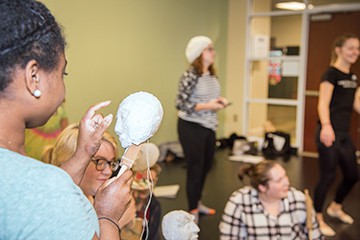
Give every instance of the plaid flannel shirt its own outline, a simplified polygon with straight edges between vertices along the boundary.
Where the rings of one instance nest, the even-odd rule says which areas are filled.
[[[306,227],[306,213],[305,196],[302,192],[292,188],[289,190],[287,198],[282,199],[281,204],[281,213],[277,216],[273,216],[265,212],[263,206],[260,201],[257,191],[251,187],[244,187],[234,192],[228,201],[224,210],[219,227],[221,240],[231,239],[262,240],[281,240],[308,239],[308,230]],[[312,222],[313,226],[312,234],[314,240],[319,239],[323,239],[313,210]]]

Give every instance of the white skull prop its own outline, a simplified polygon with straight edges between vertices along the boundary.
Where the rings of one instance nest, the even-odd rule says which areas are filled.
[[[198,240],[198,234],[200,230],[196,223],[194,221],[195,217],[189,213],[182,210],[176,210],[168,213],[163,217],[162,224],[162,231],[163,235],[166,240]]]
[[[160,102],[156,97],[149,93],[145,92],[137,92],[132,94],[127,97],[120,103],[117,114],[117,119],[115,127],[115,131],[118,136],[120,141],[123,148],[128,148],[132,144],[138,145],[144,142],[154,135],[158,129],[161,123],[163,115],[163,109]]]

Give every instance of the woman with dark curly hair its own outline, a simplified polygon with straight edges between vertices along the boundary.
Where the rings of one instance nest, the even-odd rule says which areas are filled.
[[[0,170],[0,239],[119,239],[119,228],[117,222],[126,209],[130,199],[131,171],[127,172],[106,187],[100,187],[96,194],[94,208],[75,184],[68,174],[57,167],[49,165],[25,156],[24,137],[26,128],[37,127],[46,123],[63,101],[65,96],[65,88],[63,78],[66,73],[66,61],[64,51],[65,41],[58,23],[48,9],[41,2],[30,0],[0,0],[0,7],[0,159],[2,166]],[[90,107],[80,123],[80,131],[77,148],[73,156],[61,166],[73,177],[75,182],[79,182],[83,175],[84,171],[101,144],[101,136],[112,121],[112,115],[104,117],[94,112],[110,103],[104,102]]]

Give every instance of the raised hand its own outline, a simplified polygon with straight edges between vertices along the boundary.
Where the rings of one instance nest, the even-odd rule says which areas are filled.
[[[75,183],[79,185],[86,169],[86,168],[90,161],[92,156],[97,152],[101,144],[102,136],[111,123],[113,118],[113,114],[110,114],[105,117],[95,112],[109,105],[111,101],[106,101],[94,105],[89,108],[81,120],[79,126],[79,133],[77,141],[77,146],[75,152],[70,159],[62,163],[60,167],[66,171],[72,178]]]
[[[90,107],[81,120],[79,126],[79,134],[77,144],[77,151],[81,151],[81,153],[90,158],[97,152],[101,144],[102,135],[110,125],[114,115],[110,114],[105,117],[101,116],[103,115],[95,112],[109,105],[112,101],[105,101],[94,105]]]

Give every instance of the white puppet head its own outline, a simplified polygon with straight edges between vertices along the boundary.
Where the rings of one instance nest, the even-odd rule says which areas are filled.
[[[117,114],[117,118],[115,127],[115,131],[118,136],[120,141],[123,148],[128,148],[132,144],[138,145],[152,137],[158,129],[161,123],[163,115],[163,110],[162,106],[160,102],[156,97],[149,93],[145,92],[137,92],[132,94],[127,97],[120,103]]]
[[[160,152],[158,146],[153,143],[143,143],[139,152],[134,162],[132,169],[135,171],[141,171],[145,170],[149,167],[150,168],[154,166],[158,160],[159,158]]]
[[[200,230],[195,221],[195,217],[189,213],[185,211],[181,210],[175,210],[168,213],[163,217],[162,224],[162,231],[163,235],[166,240],[198,240],[198,234]]]

